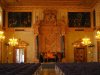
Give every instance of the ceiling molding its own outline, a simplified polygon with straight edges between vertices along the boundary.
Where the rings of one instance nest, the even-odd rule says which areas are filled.
[[[0,5],[2,9],[6,8],[7,4],[5,0],[0,0]]]
[[[79,6],[80,8],[80,6],[89,8],[93,7],[96,3],[96,2],[100,0],[1,0],[2,2],[0,3],[7,5],[7,7],[12,6],[12,7],[15,6]]]

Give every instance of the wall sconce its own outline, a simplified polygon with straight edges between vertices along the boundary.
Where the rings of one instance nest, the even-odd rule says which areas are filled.
[[[83,38],[81,43],[84,45],[88,45],[91,44],[90,38],[84,37],[86,38]]]
[[[99,29],[96,33],[96,39],[100,39],[100,32]]]
[[[1,41],[5,39],[4,32],[2,31],[0,31],[0,41]]]

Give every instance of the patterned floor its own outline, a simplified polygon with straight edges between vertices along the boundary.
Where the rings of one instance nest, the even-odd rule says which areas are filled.
[[[56,75],[55,70],[53,69],[43,69],[42,71],[41,69],[40,75]]]
[[[56,75],[55,70],[55,63],[43,63],[42,65],[42,69],[40,73],[40,75]]]

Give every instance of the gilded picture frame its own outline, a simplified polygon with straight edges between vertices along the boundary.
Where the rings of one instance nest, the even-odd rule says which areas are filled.
[[[68,27],[71,28],[90,28],[91,26],[91,17],[89,16],[91,16],[90,12],[68,12]]]
[[[8,18],[7,16],[8,21],[7,19],[8,23],[8,28],[31,28],[32,24],[32,12],[8,12]]]

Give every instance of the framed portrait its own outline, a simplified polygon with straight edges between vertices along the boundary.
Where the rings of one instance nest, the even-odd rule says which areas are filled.
[[[90,28],[91,26],[91,19],[90,15],[91,17],[90,12],[68,12],[68,27],[74,27],[78,28],[76,27],[81,28]]]
[[[28,28],[32,26],[32,12],[8,12],[8,28]]]

